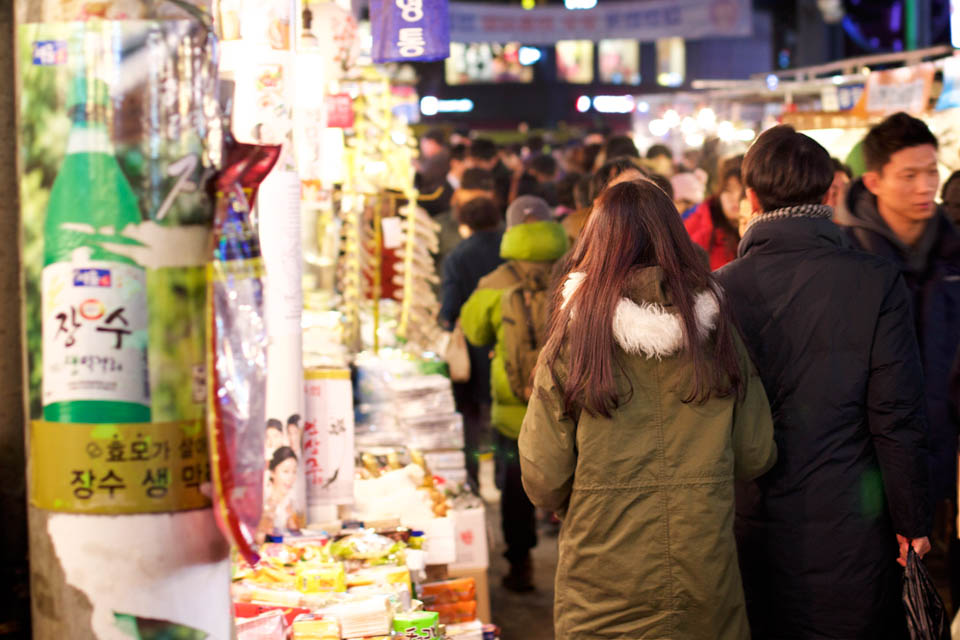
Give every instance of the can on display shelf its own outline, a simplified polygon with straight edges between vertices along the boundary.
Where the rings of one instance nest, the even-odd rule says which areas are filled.
[[[303,438],[303,455],[307,489],[308,523],[322,523],[336,519],[338,505],[353,504],[354,460],[354,417],[352,383],[349,369],[331,369],[311,368],[304,371],[305,408]]]

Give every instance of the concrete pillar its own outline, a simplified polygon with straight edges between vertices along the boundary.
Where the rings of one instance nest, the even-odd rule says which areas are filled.
[[[32,0],[0,0],[0,77],[5,78],[5,90],[0,91],[0,289],[4,302],[0,307],[0,491],[0,597],[0,614],[9,602],[4,582],[12,573],[5,570],[7,562],[26,564],[24,550],[29,539],[30,617],[9,623],[0,615],[0,640],[4,639],[5,625],[21,624],[14,637],[26,637],[30,623],[35,640],[121,639],[130,637],[115,624],[114,613],[176,623],[207,632],[211,638],[231,637],[228,545],[216,527],[211,508],[171,513],[124,515],[86,515],[46,511],[25,503],[24,435],[27,425],[22,320],[23,298],[19,224],[16,131],[17,108],[13,92],[16,63],[15,25],[31,22],[57,21],[61,3]]]
[[[0,638],[26,636],[29,626],[26,502],[23,394],[23,374],[19,236],[15,233],[19,219],[18,190],[15,167],[17,159],[16,150],[15,102],[13,89],[14,67],[14,27],[13,0],[0,0],[0,78],[5,78],[4,89],[0,91],[0,230],[0,297],[4,302],[0,307],[0,440],[0,512],[4,521],[0,528],[0,593],[11,594],[0,599]]]

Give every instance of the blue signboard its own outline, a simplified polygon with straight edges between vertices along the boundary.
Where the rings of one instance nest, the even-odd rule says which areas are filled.
[[[449,57],[450,27],[448,0],[370,0],[370,15],[373,39],[373,59],[375,63],[413,61],[434,61]]]

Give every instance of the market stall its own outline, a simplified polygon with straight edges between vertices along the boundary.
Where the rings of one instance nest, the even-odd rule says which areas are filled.
[[[442,348],[436,291],[439,282],[432,255],[437,246],[437,226],[417,204],[433,194],[419,194],[413,186],[417,144],[410,128],[419,113],[412,69],[403,63],[373,64],[374,58],[391,60],[391,52],[377,49],[379,25],[371,35],[347,10],[332,3],[309,2],[290,13],[292,47],[275,38],[278,29],[256,30],[249,38],[242,27],[251,16],[238,12],[239,39],[225,42],[220,74],[234,85],[232,132],[242,143],[279,145],[284,149],[277,166],[264,181],[254,209],[264,261],[265,300],[283,300],[282,316],[274,309],[265,315],[270,348],[287,343],[283,355],[267,354],[267,405],[276,390],[302,389],[299,408],[289,403],[275,416],[267,411],[263,514],[255,536],[258,561],[235,553],[233,594],[241,639],[268,627],[294,638],[344,638],[398,635],[405,637],[492,637],[487,578],[488,550],[483,504],[466,486],[462,417],[456,413],[445,363],[436,355]],[[272,375],[283,379],[275,388],[268,385]],[[270,250],[280,237],[285,245]]]

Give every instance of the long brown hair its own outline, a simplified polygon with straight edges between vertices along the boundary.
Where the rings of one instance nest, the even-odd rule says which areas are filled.
[[[628,276],[637,267],[659,266],[663,271],[666,289],[682,320],[685,351],[693,366],[692,385],[683,402],[703,402],[713,394],[723,396],[741,392],[743,384],[739,360],[733,340],[731,323],[716,281],[692,245],[674,205],[659,187],[647,180],[618,184],[602,193],[574,251],[569,272],[583,272],[584,279],[565,305],[562,299],[562,287],[558,287],[555,308],[543,357],[563,391],[565,413],[572,416],[580,409],[609,418],[621,402],[616,389],[614,366],[620,367],[613,332],[613,318]],[[695,310],[695,295],[702,291],[711,291],[720,305],[713,341],[701,340]],[[562,350],[568,354],[565,380],[558,377],[556,363]]]

